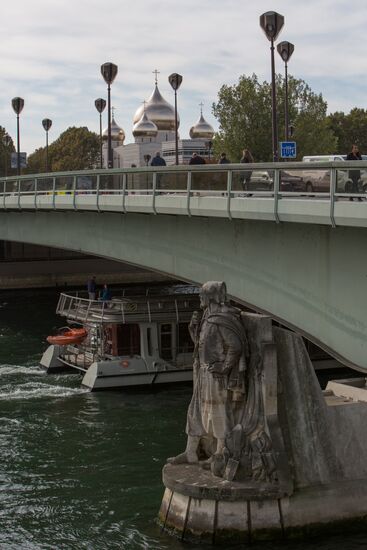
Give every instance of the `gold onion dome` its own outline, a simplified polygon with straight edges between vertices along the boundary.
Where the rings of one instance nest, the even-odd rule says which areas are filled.
[[[145,112],[149,120],[155,123],[158,129],[158,130],[175,131],[175,114],[174,107],[169,104],[162,96],[159,91],[157,83],[153,92],[145,104]],[[142,105],[136,111],[132,122],[135,124],[141,120],[144,113],[144,106]],[[179,125],[179,115],[178,117],[178,127]]]
[[[134,137],[155,137],[158,132],[158,128],[156,124],[152,121],[148,119],[146,112],[144,111],[143,115],[139,121],[135,124],[134,124],[132,133]]]
[[[210,124],[206,122],[201,112],[201,115],[199,119],[194,126],[191,127],[189,134],[191,139],[202,138],[208,139],[212,139],[214,135],[215,132],[213,128]]]
[[[121,146],[124,142],[125,138],[125,133],[123,129],[118,125],[113,116],[111,124],[111,140],[120,142]],[[103,133],[103,141],[107,141],[108,139],[108,128],[106,128]]]

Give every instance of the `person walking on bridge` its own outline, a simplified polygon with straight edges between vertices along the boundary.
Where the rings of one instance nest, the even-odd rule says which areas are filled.
[[[352,181],[352,185],[351,192],[354,193],[358,193],[359,189],[358,188],[358,184],[360,177],[360,170],[350,170],[348,174],[348,176]],[[349,152],[346,159],[347,161],[356,160],[362,160],[362,157],[358,147],[355,143],[354,145],[353,143],[350,154]],[[351,196],[349,199],[351,202],[353,199]],[[358,198],[358,202],[359,201],[363,200],[359,197]]]
[[[87,284],[87,288],[89,299],[90,300],[95,300],[96,298],[96,277],[94,276],[88,280]]]
[[[151,166],[166,166],[166,161],[161,157],[160,152],[156,152],[156,154],[153,158],[151,162]]]

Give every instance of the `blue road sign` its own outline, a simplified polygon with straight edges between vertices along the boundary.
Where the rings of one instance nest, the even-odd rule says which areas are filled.
[[[292,141],[288,141],[286,142],[280,142],[280,154],[281,158],[296,158],[297,153],[296,148],[296,142]]]

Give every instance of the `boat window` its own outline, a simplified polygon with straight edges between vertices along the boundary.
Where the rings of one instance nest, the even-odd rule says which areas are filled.
[[[193,342],[190,335],[188,328],[188,323],[178,323],[177,328],[177,334],[176,338],[177,344],[177,353],[189,353],[193,352],[194,346]]]
[[[163,359],[168,360],[172,360],[172,324],[161,324],[160,327],[160,355]]]
[[[140,328],[138,324],[123,324],[119,325],[115,324],[105,326],[105,352],[113,356],[131,355],[140,355]]]

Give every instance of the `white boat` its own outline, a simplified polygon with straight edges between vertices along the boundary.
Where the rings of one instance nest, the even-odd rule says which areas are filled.
[[[81,343],[59,343],[50,345],[44,353],[40,363],[50,373],[59,373],[66,370],[79,372],[83,375],[82,385],[92,390],[96,390],[186,382],[192,381],[192,364],[193,344],[189,334],[188,327],[193,311],[199,309],[199,296],[197,287],[175,286],[162,295],[147,291],[145,296],[139,295],[129,297],[125,295],[107,302],[87,299],[78,294],[73,295],[61,293],[56,312],[67,320],[68,324],[84,328],[88,334]],[[62,342],[63,337],[54,339]]]

